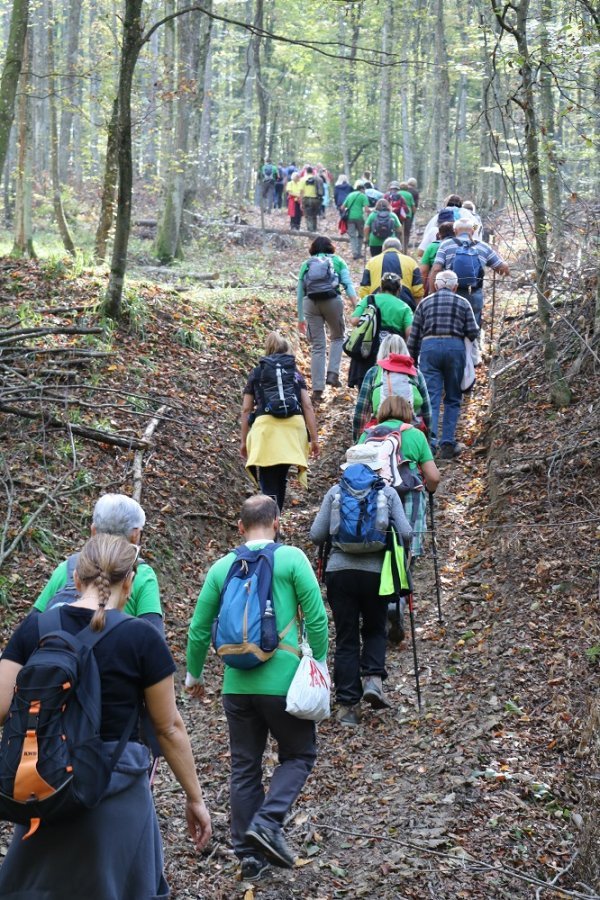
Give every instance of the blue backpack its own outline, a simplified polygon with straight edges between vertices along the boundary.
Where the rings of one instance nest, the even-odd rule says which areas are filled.
[[[483,267],[474,242],[467,242],[452,238],[457,245],[457,249],[451,267],[452,271],[454,271],[458,278],[458,288],[482,288],[484,274]]]
[[[265,662],[273,656],[283,638],[288,632],[294,622],[295,616],[282,633],[278,633],[273,601],[272,582],[275,551],[282,545],[272,542],[259,549],[251,549],[245,544],[233,550],[237,557],[230,568],[221,592],[219,614],[212,627],[212,639],[215,650],[227,665],[240,669],[251,669]]]
[[[384,480],[368,466],[359,463],[348,466],[339,484],[339,494],[334,495],[331,512],[330,531],[333,546],[347,553],[356,554],[379,552],[386,548],[387,534],[389,519],[387,499],[383,491],[385,484]]]
[[[139,711],[136,707],[113,753],[109,754],[100,734],[101,712],[101,683],[93,648],[114,629],[131,618],[115,610],[107,611],[105,628],[97,633],[87,626],[75,636],[62,629],[59,607],[38,615],[39,644],[17,675],[14,695],[4,727],[0,747],[0,819],[30,826],[28,836],[36,831],[40,824],[72,819],[76,814],[99,804],[109,784],[111,776],[138,719]]]

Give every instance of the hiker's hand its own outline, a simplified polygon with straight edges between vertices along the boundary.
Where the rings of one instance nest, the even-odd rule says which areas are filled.
[[[210,816],[206,807],[203,801],[194,801],[186,800],[186,819],[189,833],[198,851],[203,849],[208,843],[212,834],[212,830]]]
[[[239,452],[243,459],[247,459],[247,455],[248,455],[247,451],[247,447],[245,442],[244,442],[240,444]]]
[[[199,683],[185,688],[186,692],[192,697],[199,700],[204,698],[206,694],[205,687],[203,683]]]
[[[310,445],[310,455],[313,459],[317,459],[320,454],[320,450],[318,441],[312,441]]]
[[[510,274],[510,270],[508,265],[506,263],[502,263],[496,270],[499,274],[503,276],[507,276]]]
[[[299,334],[305,337],[307,336],[307,329],[306,322],[304,321],[299,321],[298,324],[298,330]]]

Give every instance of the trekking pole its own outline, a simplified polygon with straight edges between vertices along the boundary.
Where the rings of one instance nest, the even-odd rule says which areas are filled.
[[[443,621],[441,607],[441,588],[438,564],[437,547],[434,512],[434,497],[433,493],[429,493],[429,505],[432,540],[432,552],[434,567],[436,590],[438,613],[438,620],[441,625]]]
[[[409,567],[407,571],[409,587],[408,602],[411,631],[413,655],[413,659],[416,685],[417,699],[419,713],[422,713],[422,705],[419,676],[419,668],[416,644],[416,637],[414,615],[413,590],[412,574]]]

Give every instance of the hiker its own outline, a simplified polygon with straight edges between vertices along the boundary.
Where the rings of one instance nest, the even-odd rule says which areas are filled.
[[[260,201],[262,209],[267,213],[272,213],[275,197],[275,187],[278,174],[278,169],[269,158],[261,168],[259,173],[260,189]]]
[[[408,208],[406,200],[402,193],[400,191],[400,183],[395,180],[390,182],[388,190],[384,197],[390,204],[391,211],[396,215],[401,222],[405,219],[408,214]]]
[[[310,258],[303,262],[299,272],[297,292],[298,326],[300,332],[307,335],[311,345],[311,360],[312,402],[317,405],[321,402],[326,385],[340,387],[339,373],[341,361],[343,339],[345,334],[344,305],[340,292],[340,284],[344,287],[347,295],[351,300],[356,301],[356,294],[347,265],[336,253],[335,247],[329,238],[319,236],[313,240],[309,248]],[[326,361],[326,324],[329,331],[330,342],[328,363]]]
[[[433,459],[433,455],[424,433],[413,424],[413,406],[404,396],[389,395],[381,402],[377,414],[377,423],[362,434],[357,443],[370,445],[370,440],[376,435],[381,436],[387,431],[400,432],[401,457],[408,462],[410,470],[420,483],[416,488],[403,493],[402,502],[405,514],[412,530],[411,555],[415,559],[423,554],[423,536],[427,530],[426,523],[427,502],[425,487],[429,493],[434,493],[440,482],[440,473]]]
[[[321,179],[323,186],[322,202],[319,214],[325,217],[327,208],[330,202],[330,176],[327,170],[321,167],[318,171],[319,176]]]
[[[287,209],[290,220],[290,230],[300,230],[302,215],[302,204],[300,178],[299,173],[293,172],[286,185],[287,198]]]
[[[371,256],[374,257],[381,253],[384,241],[388,238],[393,236],[400,237],[402,233],[402,227],[400,221],[396,215],[391,212],[390,202],[383,197],[376,202],[374,210],[368,217],[365,223],[364,230],[364,238],[368,243]]]
[[[359,181],[355,185],[354,191],[348,194],[342,205],[342,209],[347,211],[347,221],[348,235],[351,246],[353,260],[362,259],[362,246],[365,218],[365,210],[369,210],[369,201],[366,195],[365,190],[364,183]]]
[[[428,245],[434,240],[439,226],[444,222],[454,222],[460,215],[460,209],[462,206],[462,198],[456,194],[450,194],[446,200],[443,207],[435,214],[431,218],[425,227],[423,235],[417,249],[417,257],[420,259]]]
[[[384,553],[385,535],[391,522],[404,540],[411,539],[411,530],[396,491],[380,482],[378,476],[381,466],[378,449],[367,445],[350,447],[342,467],[344,478],[327,492],[310,530],[310,539],[317,545],[331,540],[331,551],[327,562],[325,578],[327,597],[334,619],[336,639],[333,680],[335,684],[338,707],[336,717],[342,725],[355,726],[360,723],[360,702],[362,698],[376,710],[391,706],[383,691],[383,682],[387,676],[385,667],[387,604],[379,592]],[[376,547],[372,552],[364,552],[364,546]]]
[[[419,205],[419,200],[420,196],[419,191],[417,185],[417,178],[411,177],[406,179],[406,183],[410,192],[413,196],[415,212]]]
[[[448,269],[438,272],[435,278],[435,291],[423,300],[416,310],[407,344],[410,356],[417,361],[426,381],[432,408],[432,421],[430,431],[430,444],[435,454],[439,446],[441,459],[452,459],[462,452],[464,445],[457,443],[455,436],[462,399],[461,383],[466,362],[465,337],[474,342],[478,338],[479,330],[472,309],[467,300],[457,294],[458,278],[454,272]],[[439,418],[443,394],[444,409],[441,442],[438,437]]]
[[[365,193],[369,201],[370,208],[374,208],[378,200],[383,198],[383,192],[379,191],[370,180],[364,181]]]
[[[473,237],[476,224],[475,220],[461,216],[454,223],[454,237],[444,240],[439,247],[429,277],[430,291],[438,273],[445,269],[453,270],[458,276],[458,294],[468,300],[474,313],[477,324],[481,328],[483,304],[483,282],[486,265],[502,275],[508,275],[510,270],[506,263],[493,248],[481,241],[474,241]]]
[[[314,233],[317,229],[317,219],[321,208],[324,191],[324,187],[323,182],[319,175],[315,173],[312,166],[305,166],[305,174],[300,180],[303,211],[305,217],[307,230]]]
[[[319,454],[318,432],[314,412],[304,378],[297,369],[288,341],[279,332],[270,332],[265,343],[265,355],[251,372],[244,388],[241,415],[241,435],[240,452],[250,477],[259,485],[262,493],[275,499],[281,512],[284,506],[288,472],[291,466],[297,466],[299,482],[307,488],[308,443],[307,430],[310,437],[310,455],[316,459]]]
[[[399,275],[402,281],[401,298],[414,310],[417,304],[423,297],[424,289],[419,267],[413,258],[401,252],[401,241],[395,237],[389,237],[383,243],[381,253],[367,261],[362,277],[359,289],[359,296],[363,297],[370,293],[376,293],[380,288],[381,280],[383,275],[393,273]]]
[[[403,234],[403,247],[405,255],[408,252],[409,240],[416,210],[414,198],[407,182],[405,181],[400,183],[399,187],[399,191],[406,203],[408,211],[406,217],[402,220]]]
[[[443,222],[438,228],[436,239],[429,244],[422,255],[419,266],[424,286],[425,294],[430,293],[428,281],[431,268],[435,260],[436,254],[442,240],[453,237],[454,233],[454,222]]]
[[[471,201],[465,200],[459,210],[460,217],[471,218],[475,221],[474,235],[473,236],[475,240],[482,240],[483,230],[483,224],[479,215],[477,214],[475,204]]]
[[[283,205],[283,194],[287,177],[285,166],[280,162],[277,166],[277,174],[275,184],[275,196],[274,205],[276,209],[281,209]]]
[[[377,362],[366,373],[358,395],[353,418],[353,440],[357,442],[365,429],[373,426],[380,406],[386,397],[396,394],[400,394],[410,401],[413,411],[413,417],[410,421],[422,429],[431,430],[431,407],[427,385],[423,376],[408,353],[407,345],[401,335],[389,334],[382,339],[377,356]]]
[[[345,174],[340,174],[334,187],[334,201],[337,208],[340,213],[342,212],[342,208],[345,201],[348,196],[353,190],[348,178]]]
[[[229,730],[231,773],[230,787],[231,829],[234,851],[241,863],[242,880],[259,878],[270,861],[278,867],[292,868],[295,859],[282,834],[284,821],[314,765],[316,757],[316,738],[314,722],[297,718],[286,712],[286,696],[299,662],[299,612],[303,619],[307,640],[316,660],[325,660],[328,644],[328,621],[319,586],[309,561],[301,550],[293,546],[273,544],[279,529],[279,511],[272,498],[258,495],[246,499],[242,507],[238,527],[246,548],[273,547],[272,601],[280,642],[272,657],[253,668],[235,668],[226,663],[223,678],[222,700]],[[199,595],[188,633],[186,689],[196,698],[204,697],[203,669],[210,643],[212,626],[219,613],[222,590],[237,556],[232,551],[210,568]],[[266,797],[263,787],[263,756],[269,734],[277,742],[279,762],[274,771]],[[231,622],[234,635],[243,624],[235,620]]]
[[[109,758],[125,731],[131,732],[104,797],[95,808],[84,808],[74,817],[44,824],[24,841],[27,826],[18,825],[0,871],[0,897],[42,897],[52,900],[119,897],[141,900],[168,896],[169,889],[164,877],[161,839],[147,772],[150,754],[139,741],[137,713],[145,706],[156,731],[161,750],[185,794],[185,808],[178,813],[187,820],[188,831],[198,851],[204,848],[210,839],[211,825],[198,780],[188,735],[176,705],[174,679],[176,667],[163,636],[148,623],[114,612],[124,608],[132,586],[139,548],[122,537],[98,533],[86,542],[78,556],[75,580],[80,596],[74,602],[39,616],[28,616],[13,633],[0,660],[0,722],[5,722],[18,674],[39,644],[38,622],[57,613],[63,630],[74,636],[85,630],[108,632],[92,649],[98,667],[101,696],[100,734]],[[124,619],[112,628],[115,617]],[[37,752],[44,753],[42,742]]]
[[[136,500],[123,494],[109,494],[100,497],[94,507],[90,532],[92,536],[99,534],[107,534],[121,536],[134,545],[140,545],[144,526],[146,521],[144,510]],[[124,610],[127,614],[142,618],[156,626],[163,633],[163,614],[161,606],[158,582],[155,572],[149,564],[139,558],[131,593]],[[73,579],[79,553],[75,553],[59,564],[35,602],[33,608],[39,612],[59,603],[72,603],[80,598]]]

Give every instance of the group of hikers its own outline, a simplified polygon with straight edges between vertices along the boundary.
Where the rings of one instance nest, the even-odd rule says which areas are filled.
[[[242,389],[240,451],[246,470],[261,491],[244,500],[238,523],[240,543],[209,568],[189,623],[185,687],[192,699],[205,697],[204,674],[211,643],[224,664],[222,701],[229,733],[231,838],[242,880],[259,880],[269,865],[291,869],[295,858],[283,835],[284,822],[316,761],[316,722],[287,711],[287,696],[305,652],[321,663],[328,652],[328,618],[319,582],[306,553],[282,540],[281,516],[291,467],[306,486],[309,456],[319,457],[318,415],[326,389],[341,387],[340,368],[344,349],[351,357],[348,385],[359,388],[352,421],[353,444],[340,454],[340,472],[324,495],[309,530],[310,540],[320,548],[321,574],[334,623],[335,718],[342,728],[360,726],[363,704],[380,711],[392,705],[385,689],[387,645],[404,638],[403,607],[415,561],[423,554],[427,501],[442,480],[437,462],[455,459],[465,447],[456,441],[458,418],[481,325],[485,267],[507,274],[507,265],[490,246],[475,238],[479,224],[473,209],[452,194],[436,217],[434,238],[423,250],[420,265],[403,251],[406,234],[389,198],[379,198],[372,213],[361,199],[354,211],[352,198],[367,198],[363,182],[340,203],[362,222],[373,252],[356,291],[348,267],[328,237],[316,236],[298,275],[298,329],[311,343],[311,385],[299,370],[289,341],[279,331],[268,334],[264,351]],[[187,829],[199,851],[209,843],[211,823],[196,773],[191,744],[175,701],[175,663],[164,636],[162,607],[156,574],[139,552],[146,515],[138,502],[122,494],[107,494],[95,504],[89,541],[56,569],[28,615],[14,631],[0,659],[0,721],[4,723],[0,759],[0,817],[19,823],[0,870],[0,896],[74,900],[83,896],[143,900],[167,896],[161,839],[151,793],[157,758],[163,756],[184,791]],[[267,790],[263,784],[263,758],[269,735],[277,742],[278,759]],[[96,735],[74,735],[92,708],[96,697]],[[342,287],[354,306],[347,339]],[[393,233],[379,235],[380,212],[385,212]],[[104,780],[88,758],[95,745]],[[65,658],[79,661],[67,678]]]

